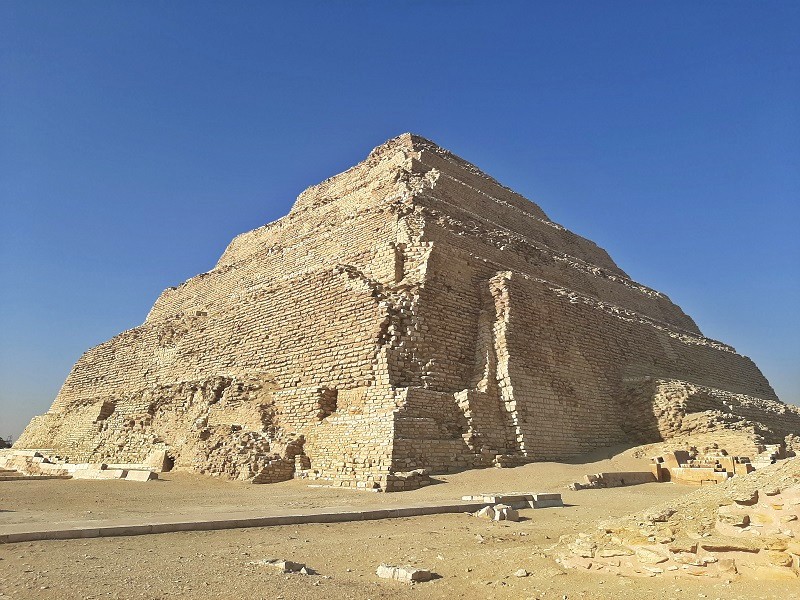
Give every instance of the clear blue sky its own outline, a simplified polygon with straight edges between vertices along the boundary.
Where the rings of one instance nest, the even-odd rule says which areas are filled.
[[[18,435],[31,416],[47,410],[70,368],[84,350],[142,322],[161,290],[211,268],[232,237],[286,214],[299,191],[360,161],[372,147],[404,131],[417,132],[456,152],[541,205],[554,220],[602,245],[634,279],[663,291],[694,317],[705,334],[731,344],[757,362],[784,401],[800,401],[800,4],[796,2],[216,2],[6,2],[0,6],[0,433]]]

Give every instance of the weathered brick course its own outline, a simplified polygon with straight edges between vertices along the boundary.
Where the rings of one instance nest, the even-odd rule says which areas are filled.
[[[405,134],[375,149],[364,162],[301,193],[288,216],[234,238],[214,268],[162,293],[143,324],[87,351],[76,364],[47,414],[34,418],[15,447],[48,448],[65,459],[83,462],[143,463],[153,451],[164,451],[177,468],[265,483],[300,476],[358,489],[407,489],[425,483],[423,468],[436,471],[567,457],[612,443],[671,434],[655,414],[666,414],[654,389],[630,384],[641,380],[679,381],[713,390],[711,401],[726,393],[764,399],[746,404],[758,417],[760,401],[783,407],[756,365],[724,344],[703,337],[693,320],[661,293],[631,280],[600,247],[550,221],[541,209],[461,159],[418,136]]]

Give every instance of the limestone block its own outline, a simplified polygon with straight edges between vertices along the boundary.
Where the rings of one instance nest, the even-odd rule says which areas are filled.
[[[376,571],[377,576],[381,578],[391,579],[407,583],[420,582],[428,581],[432,579],[432,573],[428,570],[405,566],[401,567],[381,564]]]
[[[167,471],[171,465],[166,451],[164,450],[154,450],[149,453],[144,462],[144,464],[152,468],[156,472],[158,473]]]
[[[659,564],[667,561],[669,558],[654,548],[640,547],[635,548],[635,554],[639,561],[646,564]]]
[[[579,538],[573,542],[567,547],[573,555],[583,558],[593,558],[597,551],[597,544],[594,542]]]
[[[752,492],[748,492],[743,494],[736,495],[732,498],[735,503],[742,506],[752,506],[758,503],[759,495],[758,490],[753,490]]]
[[[284,559],[263,559],[247,563],[250,564],[260,566],[265,566],[276,570],[282,573],[292,573],[311,574],[315,572],[304,564],[291,561]]]
[[[491,520],[495,520],[496,513],[494,508],[491,506],[485,506],[476,512],[475,516],[486,519]]]
[[[519,514],[517,510],[508,505],[502,504],[498,504],[493,507],[494,509],[494,521],[519,521]]]
[[[143,482],[150,481],[158,479],[158,473],[147,470],[129,470],[125,476],[125,480],[130,481],[136,481]]]
[[[538,493],[533,495],[533,508],[563,507],[563,501],[560,493]]]

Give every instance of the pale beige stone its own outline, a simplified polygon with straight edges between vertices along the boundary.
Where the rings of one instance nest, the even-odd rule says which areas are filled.
[[[429,581],[432,577],[432,573],[428,570],[415,568],[408,566],[401,567],[381,564],[376,571],[378,577],[390,579],[408,583]]]
[[[563,459],[613,444],[668,439],[688,433],[749,430],[757,422],[769,437],[759,444],[781,444],[800,429],[800,409],[782,404],[755,364],[729,346],[703,336],[693,320],[663,294],[631,279],[601,247],[549,220],[542,209],[453,154],[416,135],[404,134],[374,149],[364,162],[301,193],[286,217],[235,237],[213,268],[161,293],[143,323],[89,350],[77,361],[47,413],[32,419],[15,447],[48,450],[39,456],[57,455],[70,463],[151,464],[156,470],[179,469],[265,484],[298,477],[356,490],[407,490],[431,483],[429,474],[486,466],[515,466],[531,460]]]

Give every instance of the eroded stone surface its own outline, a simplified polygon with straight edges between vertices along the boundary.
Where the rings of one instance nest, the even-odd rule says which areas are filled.
[[[599,531],[561,540],[557,559],[563,566],[624,575],[655,576],[684,576],[734,579],[738,577],[780,579],[793,579],[800,576],[800,468],[800,458],[791,458],[743,477],[736,477],[720,484],[698,490],[679,504],[656,507],[639,515],[603,524]]]
[[[600,247],[550,221],[540,208],[451,153],[416,135],[404,134],[375,149],[364,162],[301,193],[288,216],[234,238],[214,268],[162,293],[143,323],[87,351],[74,366],[48,413],[33,419],[15,446],[44,449],[72,463],[145,463],[149,458],[170,467],[263,484],[300,476],[358,489],[403,490],[429,483],[427,473],[493,465],[511,466],[531,460],[564,458],[627,440],[652,441],[739,424],[753,444],[788,443],[786,436],[800,429],[800,411],[782,404],[754,363],[725,344],[704,337],[690,317],[661,293],[631,280]]]

